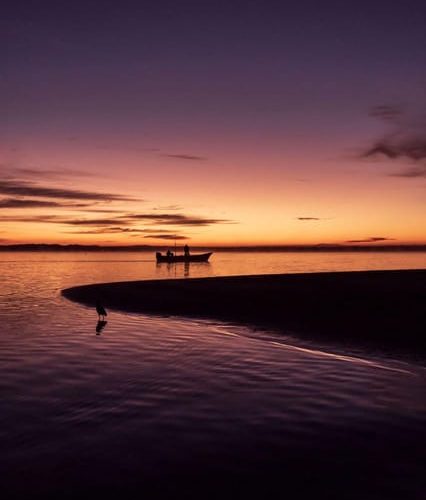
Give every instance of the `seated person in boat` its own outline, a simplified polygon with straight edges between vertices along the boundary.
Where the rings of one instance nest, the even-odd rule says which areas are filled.
[[[168,249],[166,255],[168,258],[174,257],[173,256],[173,252],[170,251],[170,249]]]

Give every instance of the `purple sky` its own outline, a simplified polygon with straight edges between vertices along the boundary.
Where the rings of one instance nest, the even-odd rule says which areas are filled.
[[[205,2],[167,1],[149,2],[17,2],[4,6],[0,17],[1,55],[0,131],[1,167],[5,171],[20,169],[20,182],[34,182],[34,178],[24,175],[24,169],[78,171],[102,177],[99,190],[150,199],[153,204],[183,204],[185,212],[201,211],[208,217],[239,220],[247,230],[239,235],[240,239],[249,241],[256,228],[250,228],[248,204],[240,190],[245,188],[251,197],[262,178],[264,182],[263,190],[277,197],[276,186],[284,180],[317,182],[330,179],[329,186],[318,185],[318,191],[329,189],[331,204],[321,199],[316,206],[299,194],[300,210],[295,202],[289,205],[288,217],[319,216],[341,217],[338,193],[344,188],[352,197],[354,184],[366,182],[370,174],[373,184],[381,167],[355,158],[372,148],[383,136],[414,127],[414,135],[424,139],[426,16],[424,1],[317,2],[227,1]],[[394,158],[384,153],[384,176],[420,171],[413,183],[407,184],[410,174],[400,178],[402,193],[398,202],[419,225],[424,204],[404,204],[412,189],[419,200],[419,185],[425,173],[424,157],[414,159],[405,153]],[[404,119],[378,120],[368,114],[381,105],[400,111]],[[383,217],[375,227],[346,234],[336,228],[336,238],[374,237],[373,230],[382,234]],[[79,190],[96,188],[96,183],[74,176],[73,181]],[[44,182],[57,188],[72,182],[44,176]],[[216,200],[218,177],[230,190]],[[208,183],[204,205],[193,193]],[[388,178],[384,181],[385,201],[392,198]],[[418,233],[397,234],[396,238],[418,239]],[[348,181],[348,174],[360,170],[360,178]],[[275,208],[268,206],[264,215],[270,221]],[[334,231],[326,231],[313,239],[328,238]],[[186,189],[179,179],[182,174],[188,179]],[[142,193],[134,189],[136,181],[143,185]],[[176,191],[167,184],[176,177]],[[297,240],[297,230],[290,229],[293,241]],[[262,209],[264,199],[260,196],[258,209]],[[316,189],[306,194],[311,201]],[[119,169],[122,175],[119,183],[116,174]],[[264,241],[273,242],[265,233]],[[220,240],[220,231],[212,240]]]

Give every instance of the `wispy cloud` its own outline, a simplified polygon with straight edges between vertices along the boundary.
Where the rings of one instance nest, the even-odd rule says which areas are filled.
[[[90,219],[84,218],[78,219],[72,218],[66,219],[62,218],[59,222],[71,225],[92,226],[105,226],[112,225],[116,226],[125,225],[127,226],[143,222],[153,225],[164,226],[164,225],[183,226],[206,226],[216,224],[234,223],[225,219],[218,219],[192,216],[180,214],[153,214],[147,213],[145,214],[130,214],[109,218],[98,218]]]
[[[15,208],[13,209],[32,208],[79,208],[90,207],[90,204],[68,203],[62,203],[54,201],[49,201],[32,199],[10,198],[0,199],[0,208]]]
[[[131,224],[131,222],[115,219],[117,218],[107,218],[85,219],[77,219],[69,216],[36,214],[38,215],[18,215],[4,216],[0,217],[0,222],[14,222],[45,223],[68,225],[72,226],[93,227],[99,227],[99,228],[111,226],[117,226],[118,224],[127,225]]]
[[[96,175],[90,172],[63,168],[58,168],[52,169],[28,167],[17,167],[5,165],[2,165],[4,173],[9,176],[15,178],[26,178],[61,179],[69,177],[93,177]]]
[[[148,233],[156,234],[160,232],[161,230],[161,233],[175,233],[175,230],[171,230],[160,228],[162,229],[156,228],[157,229],[149,228],[145,228],[140,230],[141,232]]]
[[[130,214],[126,216],[123,216],[124,219],[146,221],[150,221],[155,224],[162,225],[192,226],[206,226],[216,224],[231,224],[236,222],[234,221],[223,219],[209,218],[197,216],[193,216],[181,214],[168,214],[170,213],[154,214],[145,213],[143,214]]]
[[[297,217],[297,220],[302,221],[317,221],[322,220],[321,218],[317,217],[307,217],[301,216],[303,217]]]
[[[174,234],[153,234],[151,235],[144,236],[144,238],[158,239],[167,240],[186,240],[191,238],[182,235]]]
[[[152,147],[145,147],[133,146],[128,144],[123,146],[124,145],[112,144],[99,144],[94,146],[96,150],[115,151],[120,151],[145,152],[160,152],[161,150],[160,148]]]
[[[88,213],[114,213],[118,214],[119,213],[123,214],[123,210],[116,209],[102,208],[93,208],[91,207],[96,206],[96,203],[92,204],[86,206],[90,208],[88,208],[83,212]]]
[[[347,243],[373,243],[385,241],[392,241],[396,240],[394,238],[382,237],[367,237],[369,238],[362,239],[348,240],[344,242]]]
[[[54,215],[36,215],[30,216],[32,215],[26,216],[15,215],[11,216],[0,216],[0,222],[6,223],[13,222],[19,222],[40,223],[57,223],[61,221],[61,217]]]
[[[403,170],[396,172],[394,172],[387,175],[394,177],[417,178],[426,178],[426,163],[425,165],[421,165],[417,166],[409,167]]]
[[[88,230],[64,231],[68,234],[112,234],[131,233],[132,235],[145,234],[157,234],[159,231],[159,229],[149,229],[145,228],[141,229],[137,228],[122,227],[116,226],[116,227],[113,226],[109,227],[102,227],[94,229]],[[161,233],[170,233],[175,234],[175,232],[161,229]]]
[[[22,197],[24,198],[6,198],[0,199],[0,209],[14,209],[53,208],[68,210],[68,211],[72,210],[81,211],[85,213],[106,213],[123,214],[123,210],[104,208],[92,208],[97,206],[97,202],[90,202],[86,203],[59,201],[44,200]]]
[[[375,118],[377,118],[385,121],[389,121],[393,122],[399,119],[403,113],[401,107],[396,105],[383,104],[385,105],[377,105],[372,107],[369,111],[369,115]]]
[[[235,221],[178,213],[161,212],[131,213],[117,215],[93,217],[88,216],[89,207],[84,216],[73,216],[69,213],[59,214],[12,215],[0,216],[0,223],[18,223],[49,224],[66,227],[60,228],[61,233],[81,235],[126,235],[133,238],[138,238],[164,240],[187,240],[191,237],[181,233],[180,228],[209,226],[215,224],[235,224]],[[16,203],[12,197],[4,201],[5,205],[10,204],[16,207],[40,202],[40,200],[25,200],[17,199]],[[41,206],[55,207],[61,204],[61,200],[41,200]],[[69,203],[74,206],[79,203]],[[174,229],[165,229],[172,226]]]
[[[95,146],[96,149],[103,150],[122,151],[122,150],[135,152],[138,153],[151,153],[155,156],[188,161],[205,161],[209,159],[204,156],[197,155],[190,153],[171,153],[167,152],[167,149],[155,147],[141,147],[129,144],[125,146],[116,144],[99,144]]]
[[[197,217],[180,214],[148,214],[133,214],[121,215],[116,217],[96,218],[76,218],[67,216],[51,215],[47,215],[23,216],[19,215],[15,216],[4,216],[0,218],[0,221],[17,222],[47,222],[65,224],[75,226],[111,226],[116,227],[136,225],[144,222],[151,225],[162,226],[166,225],[183,226],[206,226],[214,224],[227,224],[236,222],[223,219],[218,219],[201,217]],[[145,233],[151,230],[144,229]],[[161,231],[167,232],[165,229]],[[154,231],[158,232],[158,229]]]
[[[132,233],[146,233],[146,230],[142,229],[129,228],[125,227],[102,227],[104,228],[99,228],[91,230],[66,231],[67,234],[111,234]]]
[[[186,154],[184,153],[182,154],[163,154],[160,156],[176,159],[194,161],[205,161],[208,159],[205,157],[190,154]]]
[[[4,180],[0,182],[0,194],[8,195],[34,197],[83,200],[102,201],[141,201],[130,197],[116,194],[96,192],[62,188],[58,187],[47,187],[25,181],[16,181]]]
[[[418,113],[416,117],[407,115],[402,109],[395,106],[377,106],[371,110],[370,115],[385,121],[390,128],[383,136],[377,139],[367,148],[362,152],[361,157],[366,158],[385,158],[390,160],[407,159],[417,163],[421,162],[421,166],[409,167],[399,172],[386,174],[394,177],[417,178],[426,176],[426,113]]]
[[[172,210],[180,210],[184,207],[177,205],[168,205],[164,206],[161,206],[153,208],[153,210],[160,210],[162,211],[167,210],[165,211]]]
[[[377,141],[368,149],[364,152],[363,156],[367,158],[382,155],[390,159],[395,159],[403,157],[416,161],[422,160],[426,158],[426,138],[418,137],[398,137],[395,135],[385,137]]]
[[[115,218],[99,218],[95,219],[63,219],[59,221],[68,225],[83,226],[105,226],[116,225],[119,220],[120,224],[126,225],[131,223],[130,221],[122,220]]]

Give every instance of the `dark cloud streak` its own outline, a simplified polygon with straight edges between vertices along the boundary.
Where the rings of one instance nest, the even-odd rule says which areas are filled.
[[[186,240],[191,238],[182,235],[174,234],[152,234],[154,235],[148,235],[143,237],[146,238],[157,239],[170,240]]]
[[[346,243],[373,243],[385,241],[394,241],[394,238],[380,237],[369,237],[369,238],[354,240],[348,240],[344,242]]]
[[[407,168],[407,169],[392,173],[388,174],[391,177],[413,178],[426,178],[426,165],[419,165],[421,166],[416,166]]]
[[[127,228],[117,227],[106,227],[104,228],[100,228],[92,230],[82,231],[66,231],[67,234],[111,234],[132,233],[146,233],[146,230],[142,229]]]
[[[70,177],[94,177],[96,174],[90,172],[68,169],[41,169],[26,167],[10,167],[4,166],[5,170],[8,175],[15,177],[19,177],[23,176],[28,177],[48,179],[54,179]]]
[[[117,218],[109,218],[105,219],[102,218],[98,219],[64,219],[59,222],[69,225],[84,226],[104,226],[115,225],[119,222]],[[131,224],[131,222],[124,220],[120,220],[119,223],[125,225]]]
[[[394,135],[384,137],[384,138],[376,142],[373,146],[363,153],[364,158],[380,156],[381,155],[390,159],[396,159],[405,157],[414,161],[418,161],[426,159],[426,137],[398,137]]]
[[[205,157],[188,154],[163,154],[160,156],[164,157],[176,159],[194,161],[205,161],[208,159]]]
[[[4,222],[8,223],[12,222],[16,223],[17,222],[42,223],[57,223],[62,221],[58,216],[54,215],[36,215],[34,216],[4,216],[0,217],[0,222]]]
[[[123,227],[106,227],[104,228],[99,228],[91,230],[75,231],[63,231],[67,234],[79,234],[83,235],[88,234],[128,234],[132,236],[136,236],[142,234],[158,234],[158,229],[153,230],[151,229],[121,228]],[[162,234],[168,233],[175,234],[175,231],[161,230]]]
[[[165,213],[161,214],[131,214],[122,217],[125,219],[132,220],[151,221],[155,224],[163,225],[192,226],[206,226],[216,224],[232,224],[236,222],[230,220],[224,219],[206,218],[204,217],[190,216],[182,214],[172,214]]]
[[[391,129],[385,135],[378,139],[368,148],[361,155],[362,158],[378,158],[383,157],[391,160],[404,159],[408,159],[417,163],[421,162],[424,164],[419,167],[410,167],[403,171],[387,175],[409,178],[426,177],[426,164],[423,163],[426,159],[426,121],[424,113],[419,115],[416,119],[412,117],[405,117],[401,109],[395,106],[377,106],[370,111],[370,115],[381,119],[391,124]]]
[[[104,201],[142,201],[125,196],[108,193],[102,193],[52,187],[45,187],[28,182],[20,181],[8,181],[0,181],[0,194],[7,195],[23,196],[36,197],[83,200]]]
[[[10,198],[0,199],[0,208],[56,208],[64,206],[57,202],[51,201],[36,200],[28,199]],[[69,206],[71,205],[64,205]]]

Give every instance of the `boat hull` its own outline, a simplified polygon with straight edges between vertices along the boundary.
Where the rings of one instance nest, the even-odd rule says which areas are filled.
[[[208,253],[198,254],[188,255],[190,256],[180,255],[168,257],[159,253],[156,254],[156,259],[157,263],[166,263],[189,262],[207,262],[213,252]]]

